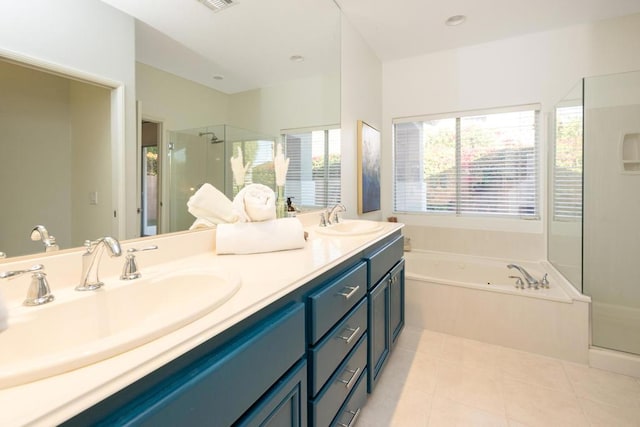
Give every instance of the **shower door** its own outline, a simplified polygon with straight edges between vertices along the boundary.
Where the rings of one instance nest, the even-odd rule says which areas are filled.
[[[585,78],[584,93],[584,184],[583,279],[584,293],[592,297],[592,345],[640,355],[640,275],[638,271],[640,260],[640,72]]]

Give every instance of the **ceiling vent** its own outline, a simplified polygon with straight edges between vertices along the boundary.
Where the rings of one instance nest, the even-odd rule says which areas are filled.
[[[238,3],[236,0],[197,0],[215,12],[218,12],[225,9]]]

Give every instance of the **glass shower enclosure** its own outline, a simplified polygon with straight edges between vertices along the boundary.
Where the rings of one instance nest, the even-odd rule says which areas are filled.
[[[578,290],[591,297],[591,342],[592,346],[640,355],[640,280],[637,268],[640,257],[640,71],[586,78],[555,108],[556,135],[551,161],[553,166],[550,178],[548,255],[550,261]]]
[[[245,163],[252,162],[245,178],[245,183],[260,183],[275,188],[275,175],[273,167],[273,157],[276,137],[224,124],[170,132],[168,195],[164,200],[168,200],[169,232],[187,230],[192,225],[195,219],[187,210],[187,201],[205,183],[209,183],[225,194],[231,200],[239,190],[234,184],[229,159],[236,154],[239,147],[242,151]]]

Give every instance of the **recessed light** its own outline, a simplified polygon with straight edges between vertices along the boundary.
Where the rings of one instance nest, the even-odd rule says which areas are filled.
[[[292,55],[289,59],[293,62],[302,62],[306,59],[301,55]]]
[[[464,15],[456,15],[449,17],[445,22],[446,25],[451,26],[457,26],[463,24],[466,20],[466,16]]]
[[[223,80],[224,78],[224,76],[222,75],[214,75],[213,78],[215,80]]]

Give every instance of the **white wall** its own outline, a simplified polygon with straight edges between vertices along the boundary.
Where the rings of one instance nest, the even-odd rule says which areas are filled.
[[[54,2],[43,0],[23,0],[0,3],[0,55],[26,57],[86,74],[95,76],[124,85],[124,97],[125,111],[122,115],[124,122],[121,129],[111,129],[116,133],[121,133],[127,146],[122,148],[125,154],[115,153],[115,160],[124,161],[126,182],[136,182],[135,161],[136,157],[135,140],[135,56],[134,19],[97,0],[62,0]],[[124,180],[120,179],[120,191],[124,193],[125,212],[119,212],[120,218],[126,217],[126,236],[133,237],[136,233],[137,225],[135,185],[125,186]]]
[[[474,46],[437,52],[431,54],[383,63],[383,177],[384,217],[392,212],[392,171],[390,165],[391,158],[392,118],[534,103],[541,103],[543,112],[550,112],[554,106],[581,77],[640,69],[640,14],[621,18],[502,40]],[[538,231],[525,233],[484,230],[469,231],[457,228],[428,226],[428,222],[414,216],[400,215],[399,220],[413,224],[406,231],[415,246],[438,250],[519,258],[540,259],[546,256],[544,228],[539,227]],[[546,135],[543,130],[542,144],[547,149]],[[437,240],[431,237],[437,231]]]
[[[377,57],[347,19],[343,15],[341,30],[341,127],[341,168],[342,184],[341,188],[342,202],[348,210],[344,217],[357,217],[358,202],[357,187],[357,121],[362,120],[378,130],[383,130],[382,111],[382,64]],[[382,181],[391,176],[390,166],[391,162],[384,158],[381,165],[382,169]],[[385,210],[364,214],[362,218],[380,220]],[[391,144],[390,140],[383,139],[381,144]],[[383,208],[390,195],[386,199],[383,191]]]
[[[339,124],[340,118],[340,74],[336,73],[316,76],[291,81],[281,84],[234,94],[230,95],[229,125],[251,130],[278,138],[282,130],[314,127]]]

